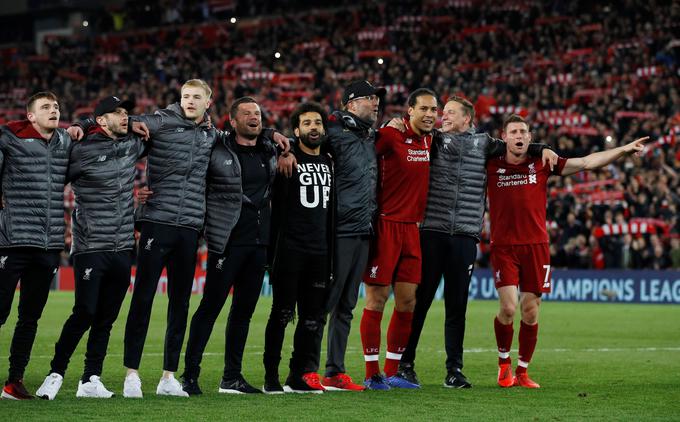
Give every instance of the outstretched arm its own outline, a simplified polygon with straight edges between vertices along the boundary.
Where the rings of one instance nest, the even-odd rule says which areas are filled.
[[[610,150],[594,153],[584,157],[576,158],[571,158],[567,160],[563,169],[561,175],[565,176],[573,174],[583,170],[592,170],[600,168],[609,164],[625,155],[641,152],[644,148],[645,143],[649,140],[648,136],[636,140],[627,144]]]

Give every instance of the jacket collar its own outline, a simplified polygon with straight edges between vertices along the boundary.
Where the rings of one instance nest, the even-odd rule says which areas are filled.
[[[34,128],[30,121],[26,120],[19,121],[13,121],[8,123],[7,126],[12,133],[17,137],[21,139],[44,139],[42,135]]]
[[[197,124],[192,120],[188,119],[185,115],[184,111],[179,103],[174,103],[167,106],[166,109],[176,115],[180,118],[194,125]],[[207,120],[209,114],[205,113],[204,118],[198,126],[207,126]]]
[[[260,151],[271,149],[275,149],[271,142],[265,141],[264,135],[262,131],[256,140],[256,145]],[[224,139],[225,144],[234,148],[238,147],[236,140],[236,133],[233,129]]]
[[[366,131],[371,129],[372,125],[367,121],[357,116],[352,113],[347,111],[338,110],[332,113],[335,118],[343,123],[347,127],[351,129],[360,130]]]

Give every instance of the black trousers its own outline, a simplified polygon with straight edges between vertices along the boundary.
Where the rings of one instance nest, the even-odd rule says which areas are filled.
[[[444,333],[447,357],[446,364],[447,370],[463,369],[463,344],[465,329],[465,320],[470,282],[476,255],[476,239],[468,236],[450,235],[434,231],[422,230],[421,235],[422,267],[422,279],[416,293],[416,300],[411,333],[407,347],[402,356],[401,361],[405,363],[415,363],[416,351],[427,313],[431,305],[442,276],[444,277],[445,321]]]
[[[75,291],[75,302],[72,313],[63,326],[61,334],[55,346],[55,354],[51,364],[51,371],[64,376],[72,354],[86,331],[90,328],[85,359],[85,367],[82,379],[86,383],[92,375],[101,375],[112,326],[118,316],[123,301],[130,284],[132,251],[122,251],[120,252],[102,252],[82,253],[74,256]]]
[[[60,252],[31,247],[19,247],[17,248],[0,248],[0,328],[6,321],[10,312],[17,284],[21,281],[17,320],[10,348],[9,365],[9,381],[16,381],[22,379],[30,357],[37,330],[37,326],[48,297],[50,286],[59,266]]]
[[[325,375],[330,377],[340,373],[346,373],[344,361],[353,315],[353,311],[356,305],[362,276],[368,262],[369,248],[369,236],[336,237],[334,264],[334,282],[329,288],[325,309],[328,319],[327,348],[327,358],[325,366]],[[322,340],[322,333],[317,338],[319,345]]]
[[[316,255],[294,251],[282,251],[277,257],[278,264],[274,274],[272,307],[265,332],[265,343],[263,360],[267,376],[277,376],[286,327],[295,317],[295,308],[297,303],[298,319],[294,335],[293,351],[289,366],[291,374],[300,375],[317,370],[320,352],[320,343],[316,339],[323,334],[323,322],[325,303],[327,294],[328,268],[327,255]]]
[[[192,318],[188,343],[185,355],[185,375],[196,379],[200,373],[200,365],[204,351],[213,329],[215,322],[225,303],[231,289],[233,287],[233,297],[226,328],[224,379],[232,379],[241,373],[243,356],[251,319],[261,292],[266,262],[266,246],[228,246],[223,254],[208,253],[208,266],[203,296],[198,308]]]
[[[159,279],[163,268],[167,267],[167,292],[169,301],[167,313],[167,325],[165,338],[163,370],[175,372],[177,369],[186,329],[190,299],[195,271],[198,231],[192,229],[148,222],[143,222],[138,248],[137,269],[134,290],[126,325],[124,343],[124,364],[127,368],[138,369],[140,363],[149,324],[152,307]]]

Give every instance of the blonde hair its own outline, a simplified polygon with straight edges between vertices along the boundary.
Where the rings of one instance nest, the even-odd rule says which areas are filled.
[[[181,90],[182,91],[187,87],[195,87],[202,88],[206,93],[208,98],[211,98],[212,92],[211,88],[209,86],[204,80],[200,79],[190,79],[185,82],[182,87]]]

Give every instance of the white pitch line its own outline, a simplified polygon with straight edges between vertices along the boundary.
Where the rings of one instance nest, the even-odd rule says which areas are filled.
[[[567,353],[590,352],[602,353],[621,352],[680,352],[680,347],[644,347],[642,348],[596,348],[574,349],[561,348],[549,349],[536,349],[540,353]],[[472,348],[463,350],[466,353],[496,353],[498,349],[492,349]],[[51,359],[54,355],[32,355],[31,358],[38,359]],[[154,357],[164,356],[164,353],[144,353],[143,356]],[[225,353],[206,352],[202,356],[223,356]],[[115,353],[113,354],[107,354],[107,357],[123,357],[122,353]],[[248,355],[261,355],[263,351],[253,352],[244,353]],[[444,354],[446,350],[437,350],[436,353]],[[9,356],[0,356],[0,359],[5,359]],[[323,356],[326,351],[322,351]],[[347,350],[351,351],[352,347]]]

